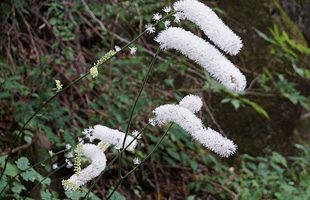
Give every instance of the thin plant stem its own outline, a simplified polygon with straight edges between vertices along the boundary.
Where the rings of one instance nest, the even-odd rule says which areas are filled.
[[[124,148],[125,144],[125,142],[127,138],[129,131],[132,120],[133,115],[137,105],[139,99],[142,93],[146,83],[148,80],[150,74],[152,70],[155,63],[156,59],[160,52],[160,48],[158,46],[158,48],[155,55],[154,56],[149,66],[149,68],[144,78],[143,82],[141,86],[138,94],[136,98],[133,106],[131,111],[129,121],[126,130],[124,140],[123,138],[122,148]],[[122,177],[121,171],[122,169],[122,163],[123,151],[120,152],[119,163],[119,168],[118,173],[119,171],[119,177]]]
[[[45,162],[58,155],[68,151],[67,149],[63,150],[62,150],[54,154],[50,157],[38,162],[35,164],[31,166],[20,172],[10,179],[0,192],[0,197],[1,195],[5,190],[7,186],[8,186],[11,181],[12,181],[18,176],[25,171],[27,171],[27,170],[35,167]]]
[[[89,75],[90,74],[89,70],[88,72],[73,81],[68,85],[64,88],[56,93],[48,99],[41,104],[38,108],[28,119],[24,124],[20,130],[17,136],[18,139],[24,131],[26,127],[33,118],[48,104],[53,100],[60,94]],[[100,65],[98,68],[102,67],[103,65],[118,54],[122,52],[132,44],[138,40],[140,38],[146,33],[147,33],[147,30],[146,29],[142,32],[131,41],[121,48],[121,50],[117,52],[112,56]],[[0,177],[0,181],[5,171],[7,166],[8,160],[12,152],[12,149],[10,149],[10,150],[7,157],[5,161],[4,167],[1,173]],[[155,26],[174,14],[176,12],[171,12],[171,13],[167,15],[160,20],[153,24],[153,26]]]
[[[104,170],[95,180],[89,188],[87,193],[84,195],[83,199],[86,199],[89,194],[90,193],[92,189],[100,179],[105,173],[110,166],[114,163],[119,156],[121,154],[117,154],[109,163]],[[142,128],[138,134],[134,137],[126,147],[122,150],[120,151],[124,151],[127,150],[127,149],[141,134],[148,126],[150,123],[147,124]]]
[[[175,123],[171,123],[167,130],[165,132],[162,136],[160,140],[155,146],[152,150],[143,160],[124,176],[120,178],[118,182],[114,188],[113,189],[113,190],[109,195],[107,199],[108,200],[109,200],[121,184],[125,178],[126,178],[130,175],[144,163],[158,148],[159,146],[163,141],[167,135],[170,129],[173,125]]]
[[[28,191],[28,195],[40,184],[44,181],[49,177],[51,176],[61,169],[65,166],[66,166],[67,163],[65,163],[63,164],[53,171],[52,171],[41,180],[30,190]]]

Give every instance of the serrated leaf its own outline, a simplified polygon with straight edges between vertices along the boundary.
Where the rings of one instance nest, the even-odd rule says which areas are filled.
[[[32,182],[37,179],[40,175],[41,174],[38,174],[35,170],[31,168],[31,169],[28,170],[22,173],[21,174],[22,178],[26,181],[30,181]]]
[[[43,188],[40,192],[41,198],[43,200],[48,200],[52,199],[52,196],[50,192],[46,189],[44,190]]]
[[[11,189],[12,192],[16,194],[20,194],[22,190],[26,190],[26,188],[24,187],[25,186],[19,183],[15,182],[14,181],[13,186]]]
[[[18,170],[15,165],[12,164],[8,162],[4,174],[11,177],[15,176],[18,172]],[[2,156],[1,158],[0,156],[0,164],[1,168],[3,168],[5,163],[6,156]]]
[[[15,162],[18,169],[22,170],[22,171],[27,169],[28,167],[29,169],[30,164],[28,159],[25,157],[21,157]]]
[[[111,197],[110,200],[126,200],[126,199],[123,195],[116,191],[115,191]],[[110,189],[107,194],[107,198],[109,196],[113,189]]]

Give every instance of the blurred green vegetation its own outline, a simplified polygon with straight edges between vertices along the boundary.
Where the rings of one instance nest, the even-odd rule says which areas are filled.
[[[309,59],[310,49],[287,30],[288,18],[283,19],[283,10],[279,10],[278,1],[266,1],[250,5],[251,1],[239,1],[233,5],[219,1],[204,1],[218,13],[245,41],[245,47],[237,58],[230,58],[246,75],[248,82],[248,89],[242,94],[235,94],[226,90],[213,80],[200,68],[176,52],[162,52],[138,103],[133,119],[132,131],[140,129],[146,125],[153,109],[162,103],[177,102],[186,94],[193,93],[202,96],[205,100],[202,114],[205,124],[225,133],[239,145],[239,154],[229,159],[219,159],[196,143],[176,125],[170,132],[168,137],[148,162],[125,182],[113,197],[115,199],[187,199],[310,199],[309,164],[310,160],[309,131],[296,133],[296,127],[300,120],[309,113],[310,77]],[[88,70],[91,64],[115,46],[122,46],[141,32],[146,24],[150,22],[153,14],[174,1],[137,0],[129,1],[88,1],[89,11],[81,1],[75,0],[64,1],[14,0],[0,1],[0,132],[1,136],[0,145],[0,168],[3,168],[4,159],[10,148],[14,148],[13,159],[8,163],[8,168],[0,182],[0,191],[8,184],[2,197],[8,199],[20,198],[35,199],[78,199],[88,191],[86,186],[79,192],[65,194],[61,186],[61,180],[72,175],[73,170],[64,167],[65,159],[63,153],[52,157],[51,153],[63,150],[66,144],[75,145],[83,129],[92,125],[101,124],[122,130],[126,129],[132,106],[157,45],[153,40],[155,35],[148,35],[138,40],[135,45],[138,49],[135,57],[126,52],[109,61],[99,72],[99,77],[95,79],[87,78],[64,93],[51,103],[35,118],[31,122],[24,132],[21,142],[17,137],[18,131],[43,101],[55,94],[55,79],[60,80],[65,86]],[[124,161],[124,170],[131,170],[133,157],[144,158],[159,140],[162,130],[150,127],[143,136],[142,143],[134,154],[127,153]],[[105,198],[116,182],[117,164],[106,173],[89,196],[90,200]],[[189,22],[183,22],[179,25],[200,34]],[[267,12],[273,9],[278,10],[279,15],[275,17]],[[54,162],[63,167],[56,171],[51,168]],[[30,166],[44,159],[49,160],[32,168]],[[117,152],[111,151],[107,155],[109,161]],[[253,6],[257,8],[256,12],[250,12]],[[309,123],[304,129],[309,130]]]

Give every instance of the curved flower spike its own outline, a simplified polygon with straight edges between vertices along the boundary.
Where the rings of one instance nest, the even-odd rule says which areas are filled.
[[[193,22],[198,25],[209,38],[220,48],[224,51],[232,55],[237,55],[243,45],[240,37],[235,34],[229,27],[225,25],[221,19],[215,14],[215,12],[204,4],[196,0],[182,0],[174,3],[173,7],[178,12],[178,16],[182,19],[187,19]]]
[[[150,120],[156,125],[161,126],[169,122],[174,122],[186,131],[196,140],[206,147],[223,157],[228,157],[233,154],[236,150],[236,145],[230,140],[210,128],[205,128],[201,120],[193,113],[200,110],[202,103],[201,99],[197,96],[191,95],[182,99],[179,105],[172,104],[168,104],[157,107],[153,112],[156,116]],[[190,100],[194,100],[191,103]],[[190,104],[193,107],[189,107]]]
[[[232,64],[223,54],[212,45],[201,38],[197,36],[192,33],[181,28],[171,27],[167,29],[160,32],[155,40],[159,43],[162,49],[173,49],[177,50],[200,65],[206,70],[217,80],[227,88],[231,90],[236,92],[240,92],[244,90],[246,85],[246,81],[245,76],[241,73],[239,69]]]
[[[102,142],[111,145],[115,145],[113,146],[117,149],[121,149],[122,147],[123,141],[125,137],[125,133],[121,132],[118,130],[109,128],[105,126],[100,125],[96,125],[92,128],[86,129],[82,133],[86,135],[86,137],[90,138],[90,140],[97,139],[101,140]],[[132,140],[134,139],[132,136],[128,135],[125,142],[125,147],[128,145],[130,146],[126,149],[129,151],[134,151],[135,148],[137,144],[137,142],[136,140],[131,143]],[[131,144],[129,145],[130,142]]]
[[[105,155],[101,149],[97,146],[92,144],[82,144],[82,154],[87,158],[91,160],[91,164],[87,167],[81,170],[80,172],[73,175],[67,180],[63,180],[62,184],[64,185],[65,190],[76,190],[81,186],[85,184],[91,180],[96,177],[105,169],[107,160]]]

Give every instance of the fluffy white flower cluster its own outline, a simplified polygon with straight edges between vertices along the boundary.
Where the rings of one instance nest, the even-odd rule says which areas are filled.
[[[153,124],[161,126],[169,122],[173,122],[177,124],[191,135],[195,139],[203,145],[218,154],[223,157],[227,157],[233,154],[236,150],[236,145],[230,140],[219,133],[215,131],[210,128],[205,128],[201,121],[194,113],[199,111],[202,106],[202,102],[199,96],[190,95],[183,98],[178,105],[174,104],[170,104],[162,105],[156,108],[153,112],[156,116],[150,120]]]
[[[215,12],[204,4],[196,0],[182,0],[174,3],[173,7],[178,13],[179,19],[186,19],[191,21],[195,23],[215,44],[224,51],[232,55],[237,55],[243,45],[240,37],[235,34],[229,27],[225,25],[221,19],[215,14]]]
[[[93,144],[82,144],[82,154],[87,158],[91,160],[91,164],[82,170],[81,171],[80,173],[72,175],[68,180],[64,181],[70,183],[75,186],[78,187],[85,184],[89,181],[96,177],[105,169],[107,160],[105,155],[98,146],[97,146]],[[69,190],[73,188],[68,186],[71,185],[69,184],[65,185],[64,183],[65,187],[65,190]]]
[[[109,128],[105,126],[99,125],[94,126],[84,130],[83,133],[92,143],[95,138],[101,141],[97,145],[86,143],[88,144],[82,144],[82,153],[85,157],[90,159],[92,161],[90,165],[79,172],[71,176],[68,180],[64,180],[63,183],[65,190],[75,190],[79,188],[79,186],[86,184],[89,181],[96,177],[105,169],[107,160],[104,152],[108,147],[112,145],[116,149],[121,149],[123,142],[125,138],[125,133],[118,131],[119,130]],[[128,135],[125,141],[125,149],[130,151],[134,151],[137,145],[137,141],[133,137]]]
[[[240,92],[244,90],[246,86],[246,81],[245,76],[241,73],[239,69],[232,64],[217,48],[203,39],[184,29],[175,27],[170,27],[160,32],[155,39],[160,45],[162,49],[174,49],[185,55],[204,68],[214,78],[222,84],[228,89],[236,92]],[[173,4],[174,9],[177,11],[176,16],[181,19],[187,19],[192,21],[197,24],[214,43],[224,51],[232,55],[234,55],[238,53],[242,47],[242,40],[226,26],[210,8],[196,0],[181,0]]]
[[[121,149],[125,135],[125,133],[121,132],[118,130],[109,128],[105,126],[100,125],[96,125],[85,130],[84,129],[83,134],[92,141],[94,139],[98,139],[107,144],[112,145],[113,145],[115,149]],[[131,151],[135,151],[134,150],[137,144],[137,142],[132,136],[128,135],[127,136],[125,143],[125,147],[128,146],[127,150]]]
[[[246,85],[245,76],[241,73],[239,69],[234,66],[224,55],[212,45],[201,38],[197,36],[192,33],[181,28],[171,27],[167,29],[160,32],[155,40],[159,43],[162,49],[173,49],[177,50],[200,65],[209,72],[211,76],[217,80],[227,88],[234,91],[239,92],[243,91]]]

